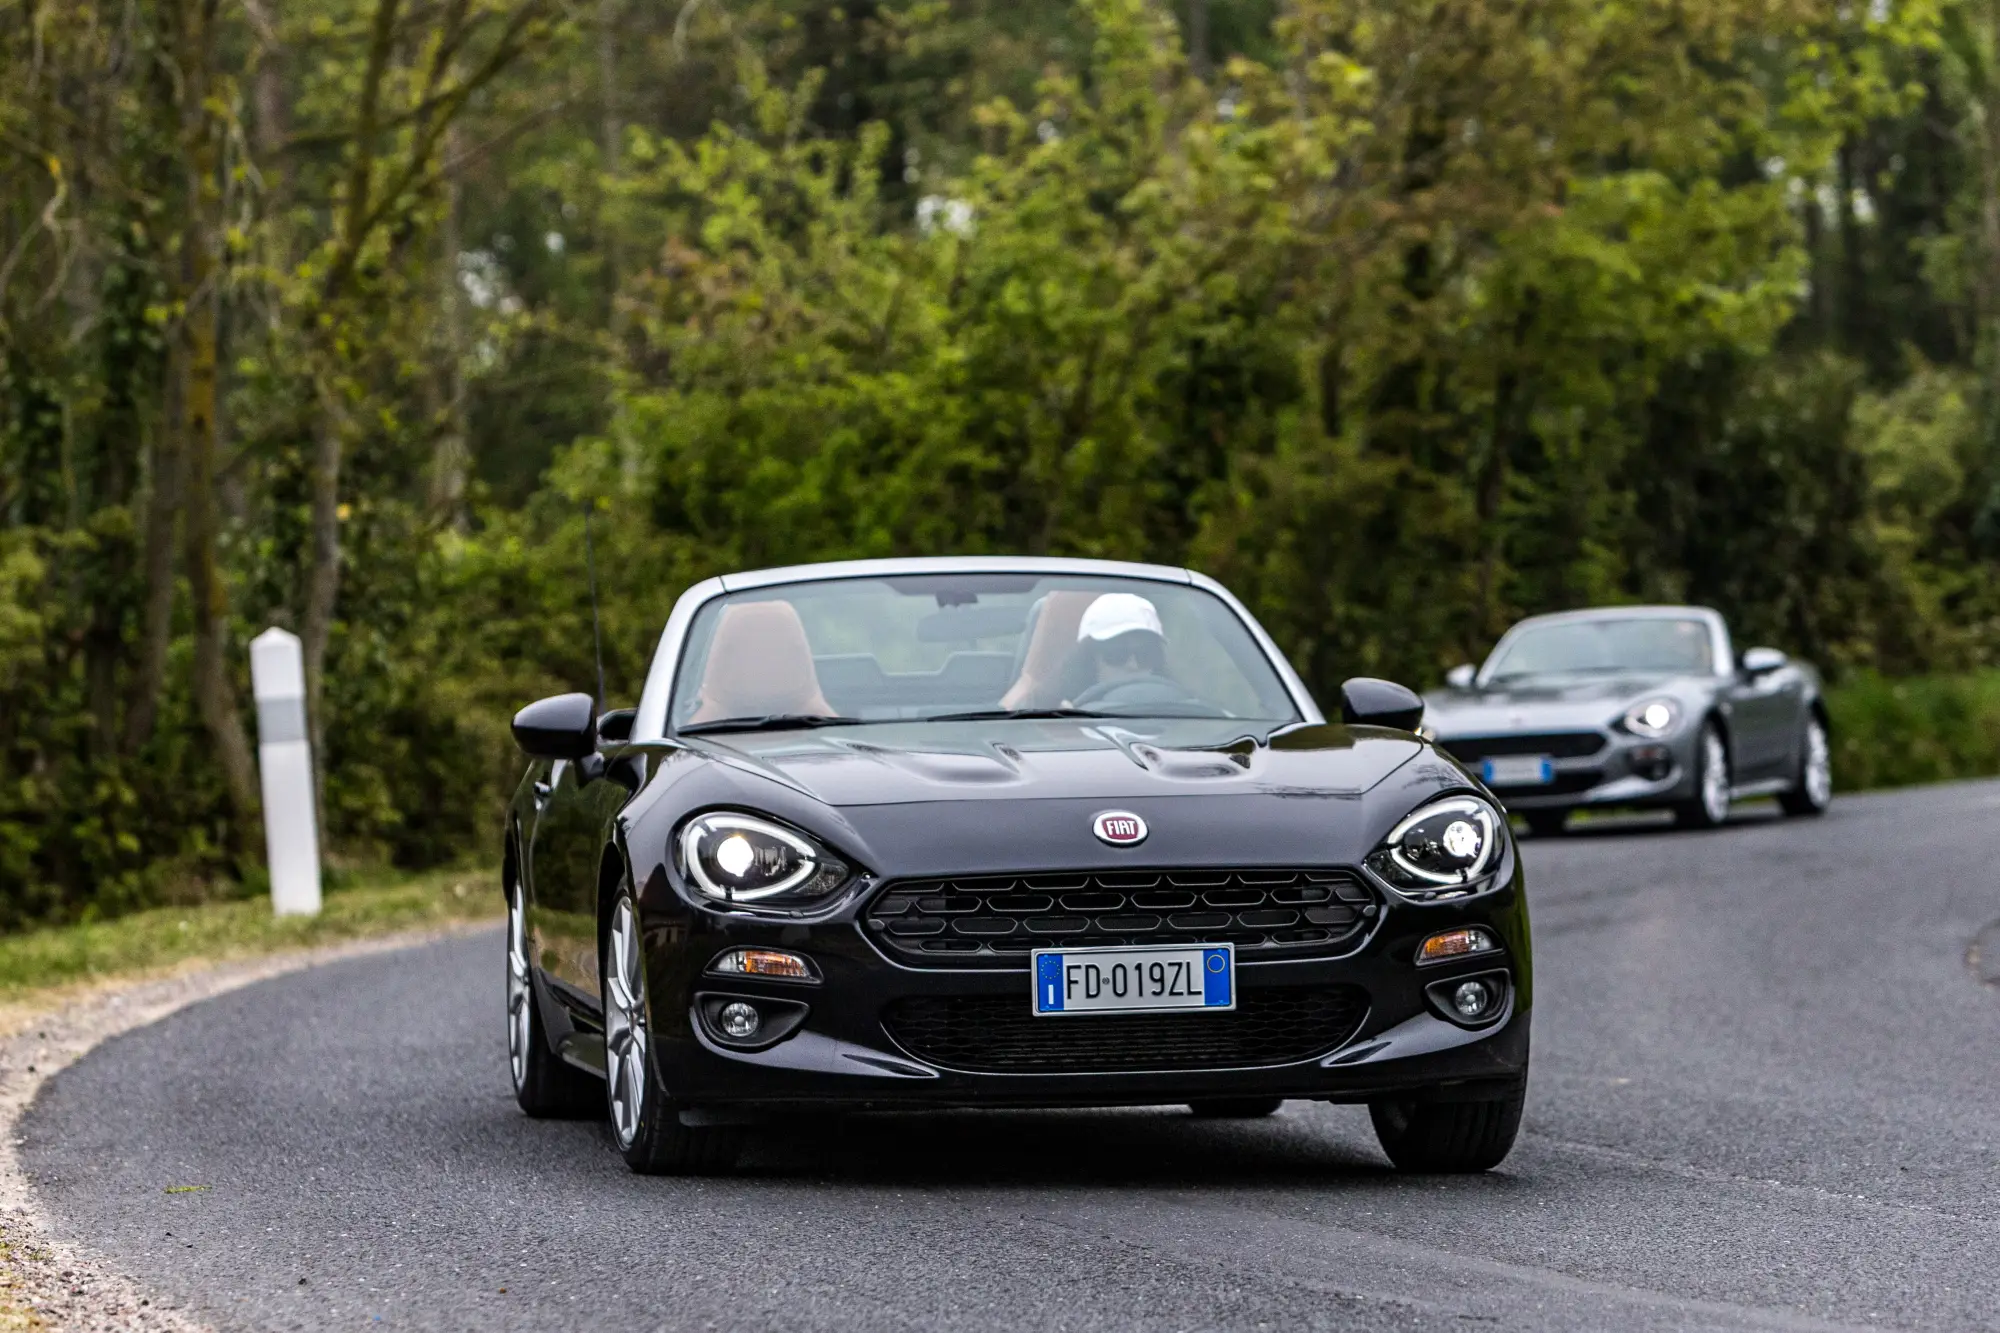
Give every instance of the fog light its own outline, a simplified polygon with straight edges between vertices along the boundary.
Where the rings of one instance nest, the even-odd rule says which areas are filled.
[[[706,969],[710,975],[753,976],[817,983],[820,979],[817,969],[809,959],[792,952],[758,948],[734,948],[721,953]]]
[[[723,1034],[734,1040],[748,1040],[758,1032],[762,1021],[757,1009],[748,1003],[737,1001],[725,1005],[718,1014],[717,1022]]]
[[[1459,957],[1498,951],[1498,942],[1490,931],[1480,927],[1467,927],[1439,933],[1424,940],[1417,953],[1416,960],[1419,964],[1431,963]]]
[[[1485,1014],[1491,1003],[1492,992],[1487,985],[1479,981],[1467,981],[1456,987],[1452,997],[1452,1004],[1459,1016],[1468,1021],[1476,1020]]]

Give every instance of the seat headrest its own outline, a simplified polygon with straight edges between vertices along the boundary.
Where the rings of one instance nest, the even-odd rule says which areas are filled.
[[[787,600],[736,603],[723,608],[707,658],[699,688],[699,703],[688,722],[771,714],[833,715],[835,711],[822,693],[810,645],[796,608]]]

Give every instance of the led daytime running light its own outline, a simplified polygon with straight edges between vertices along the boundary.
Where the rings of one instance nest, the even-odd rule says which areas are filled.
[[[731,904],[754,904],[786,896],[829,867],[844,875],[842,864],[804,838],[769,821],[731,813],[709,813],[689,820],[680,834],[681,860],[687,875],[704,897]],[[794,863],[779,879],[757,883],[759,864],[775,852]],[[710,860],[725,878],[718,881],[709,864]]]
[[[1435,803],[1415,811],[1396,826],[1384,843],[1391,862],[1397,870],[1423,883],[1440,887],[1457,887],[1474,881],[1490,867],[1496,851],[1498,818],[1489,806],[1475,798],[1461,797]],[[1412,862],[1403,845],[1405,837],[1417,826],[1445,814],[1460,814],[1466,822],[1477,827],[1476,860],[1466,868],[1442,872],[1426,869]],[[1448,849],[1455,855],[1466,855],[1476,849],[1461,852],[1448,841],[1458,834],[1458,822],[1454,821],[1445,834]]]

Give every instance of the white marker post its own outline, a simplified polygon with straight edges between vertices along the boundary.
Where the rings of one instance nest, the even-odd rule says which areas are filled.
[[[258,717],[260,771],[272,902],[275,915],[317,915],[321,909],[321,884],[311,752],[306,725],[305,696],[300,639],[283,629],[271,628],[251,642],[251,672]]]

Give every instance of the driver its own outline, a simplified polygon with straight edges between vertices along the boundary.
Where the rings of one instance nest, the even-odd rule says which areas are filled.
[[[1084,611],[1078,627],[1078,655],[1091,674],[1070,705],[1080,707],[1112,705],[1122,707],[1187,702],[1190,695],[1167,674],[1165,637],[1158,611],[1150,600],[1132,593],[1107,593],[1096,598]]]

